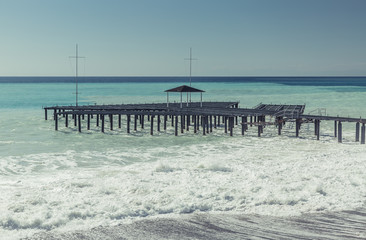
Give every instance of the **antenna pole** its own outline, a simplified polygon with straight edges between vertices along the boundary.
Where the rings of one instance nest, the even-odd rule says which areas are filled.
[[[190,59],[190,85],[191,87],[191,83],[192,71],[192,48],[190,48],[190,56],[189,61]]]
[[[79,96],[78,87],[78,59],[81,58],[86,58],[84,57],[80,57],[78,54],[78,44],[76,44],[76,55],[74,56],[70,56],[70,58],[75,58],[76,60],[76,71],[75,75],[76,91],[75,93],[76,97],[76,106],[78,106],[78,94]]]
[[[76,44],[76,94],[75,92],[76,98],[76,106],[78,106],[78,44]]]
[[[190,87],[192,84],[192,60],[198,60],[194,58],[192,58],[192,46],[190,49],[190,57],[188,59],[186,58],[185,60],[189,60],[190,62],[190,72],[189,77]],[[191,92],[190,94],[190,103],[191,101]]]

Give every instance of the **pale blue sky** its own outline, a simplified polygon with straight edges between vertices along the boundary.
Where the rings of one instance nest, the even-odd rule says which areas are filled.
[[[189,47],[193,48],[193,57],[198,58],[193,64],[193,75],[202,76],[366,76],[366,0],[179,0],[12,0],[0,0],[0,76],[66,76],[74,74],[74,63],[68,57],[75,54],[75,44],[79,43],[79,54],[86,57],[86,61],[80,60],[80,75],[93,76],[185,76],[189,74],[189,63],[183,59],[189,57]]]

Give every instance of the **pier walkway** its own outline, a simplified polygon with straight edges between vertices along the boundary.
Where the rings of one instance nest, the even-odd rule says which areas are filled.
[[[304,114],[305,105],[259,104],[253,108],[239,108],[239,102],[188,102],[183,104],[179,103],[126,104],[104,105],[64,106],[58,106],[44,107],[46,121],[48,118],[48,111],[53,111],[52,119],[55,121],[55,130],[59,130],[59,123],[62,119],[65,123],[65,127],[69,127],[69,118],[72,119],[79,132],[82,132],[82,125],[86,124],[86,129],[90,131],[91,125],[91,119],[95,119],[96,127],[100,127],[101,132],[105,132],[105,123],[107,118],[110,130],[113,130],[114,119],[117,118],[118,128],[121,128],[122,116],[125,120],[127,133],[131,132],[132,122],[133,124],[133,131],[137,131],[138,124],[143,129],[145,126],[145,116],[150,124],[150,134],[153,135],[154,131],[154,121],[156,118],[156,127],[158,132],[160,132],[162,123],[164,131],[167,129],[167,123],[169,119],[177,137],[179,128],[181,133],[193,128],[194,133],[200,132],[205,135],[210,133],[222,123],[226,132],[233,136],[233,128],[238,125],[241,126],[241,134],[244,135],[248,128],[254,126],[258,128],[258,136],[260,137],[266,125],[276,125],[279,135],[281,135],[283,126],[286,122],[291,122],[295,123],[295,136],[299,137],[300,130],[302,123],[314,123],[314,133],[319,141],[320,135],[320,121],[334,121],[334,137],[338,137],[338,142],[342,142],[342,122],[348,122],[355,123],[355,141],[359,142],[361,137],[361,144],[365,144],[365,127],[366,119],[334,116],[308,115]]]

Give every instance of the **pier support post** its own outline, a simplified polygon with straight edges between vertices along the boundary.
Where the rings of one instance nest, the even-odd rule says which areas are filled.
[[[129,115],[127,115],[127,131],[128,135],[130,132],[130,128],[131,116]],[[136,130],[137,122],[137,115],[135,115],[135,128]]]
[[[208,135],[209,133],[209,116],[207,116],[209,115],[205,116],[206,132]]]
[[[77,126],[77,117],[74,113],[73,117],[74,115],[74,126]]]
[[[145,119],[144,115],[141,115],[141,128],[144,129],[144,117]]]
[[[339,121],[338,126],[338,142],[341,143],[342,143],[342,123],[343,122]]]
[[[110,128],[111,132],[113,129],[113,115],[111,114],[109,114]]]
[[[359,142],[359,139],[360,135],[359,137],[360,128],[360,124],[358,121],[356,124],[356,132],[355,141],[358,142]]]
[[[53,115],[54,117],[54,121],[56,119],[56,115],[57,111],[58,110],[54,109],[54,113]]]
[[[58,131],[58,118],[56,114],[55,115],[54,119],[55,125],[55,131]]]
[[[362,123],[361,132],[361,144],[365,144],[365,123]]]
[[[317,121],[319,120],[315,119],[314,122],[314,135],[317,135],[318,130],[317,129],[318,125],[317,124],[318,122]]]
[[[299,137],[300,123],[300,119],[296,119],[296,137]]]
[[[104,129],[105,123],[104,125],[105,121],[105,117],[104,114],[99,115],[101,116],[101,129],[102,133],[104,133]]]
[[[253,118],[254,117],[250,116],[250,127],[252,127]]]
[[[214,116],[214,127],[216,130],[217,126],[217,119],[216,118],[218,117]]]
[[[178,117],[180,116],[177,115],[174,117],[175,121],[175,136],[178,136]]]
[[[181,132],[183,135],[184,131],[184,115],[181,115],[181,123],[180,121],[181,125]]]
[[[261,137],[261,131],[262,133],[261,127],[260,123],[259,125],[258,123],[258,137]]]
[[[121,114],[118,114],[118,127],[121,128],[121,123],[122,119],[121,118]]]
[[[65,126],[67,129],[68,125],[68,114],[66,114],[65,119]]]
[[[150,134],[153,135],[153,128],[154,124],[153,126],[154,118],[153,114],[150,118],[150,122],[151,120],[150,125]]]
[[[167,115],[164,115],[164,131],[166,131],[167,127]]]
[[[171,126],[174,127],[174,121],[175,117],[171,115]]]
[[[320,120],[317,120],[317,140],[321,139],[320,138]]]
[[[204,117],[203,115],[201,119],[202,125],[203,135],[206,135],[206,122]]]
[[[99,127],[99,122],[100,116],[98,113],[96,116],[96,126]]]
[[[134,115],[134,131],[137,131],[137,125],[138,115]]]
[[[212,132],[213,125],[212,122],[212,115],[211,114],[209,118],[211,119],[209,119],[210,121],[209,125],[210,123],[210,132]]]
[[[90,117],[91,117],[89,113],[87,116],[87,130],[90,130]]]
[[[282,125],[282,121],[281,117],[279,117],[277,118],[278,124],[278,135],[281,135]]]
[[[229,120],[229,124],[230,134],[231,138],[233,135],[234,121],[234,119],[237,119],[234,117],[230,117]]]
[[[245,119],[243,116],[242,119],[241,123],[242,127],[241,132],[242,136],[244,136],[245,130]]]
[[[194,129],[194,133],[197,133],[197,115],[193,115]]]
[[[160,132],[160,126],[161,122],[160,115],[157,115],[157,131]]]
[[[228,127],[227,124],[228,126],[227,121],[227,117],[226,116],[222,117],[224,118],[225,130],[225,132],[226,134],[228,129],[226,128]]]
[[[334,121],[334,137],[337,137],[337,121]]]
[[[81,132],[81,116],[79,113],[78,118],[78,131]]]
[[[48,120],[47,113],[47,109],[43,109],[45,110],[45,120]]]

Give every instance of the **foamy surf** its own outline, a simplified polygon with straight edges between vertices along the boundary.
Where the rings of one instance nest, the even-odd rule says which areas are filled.
[[[27,239],[79,240],[80,239],[98,240],[105,239],[147,239],[151,240],[170,239],[187,239],[218,240],[225,239],[229,240],[244,239],[327,239],[331,240],[340,239],[366,239],[366,210],[363,208],[352,211],[346,211],[315,214],[305,214],[295,217],[278,217],[258,215],[229,214],[221,213],[198,213],[185,215],[166,217],[151,218],[137,221],[127,224],[121,224],[114,226],[101,226],[83,231],[74,231],[65,233],[53,232],[43,232]]]

